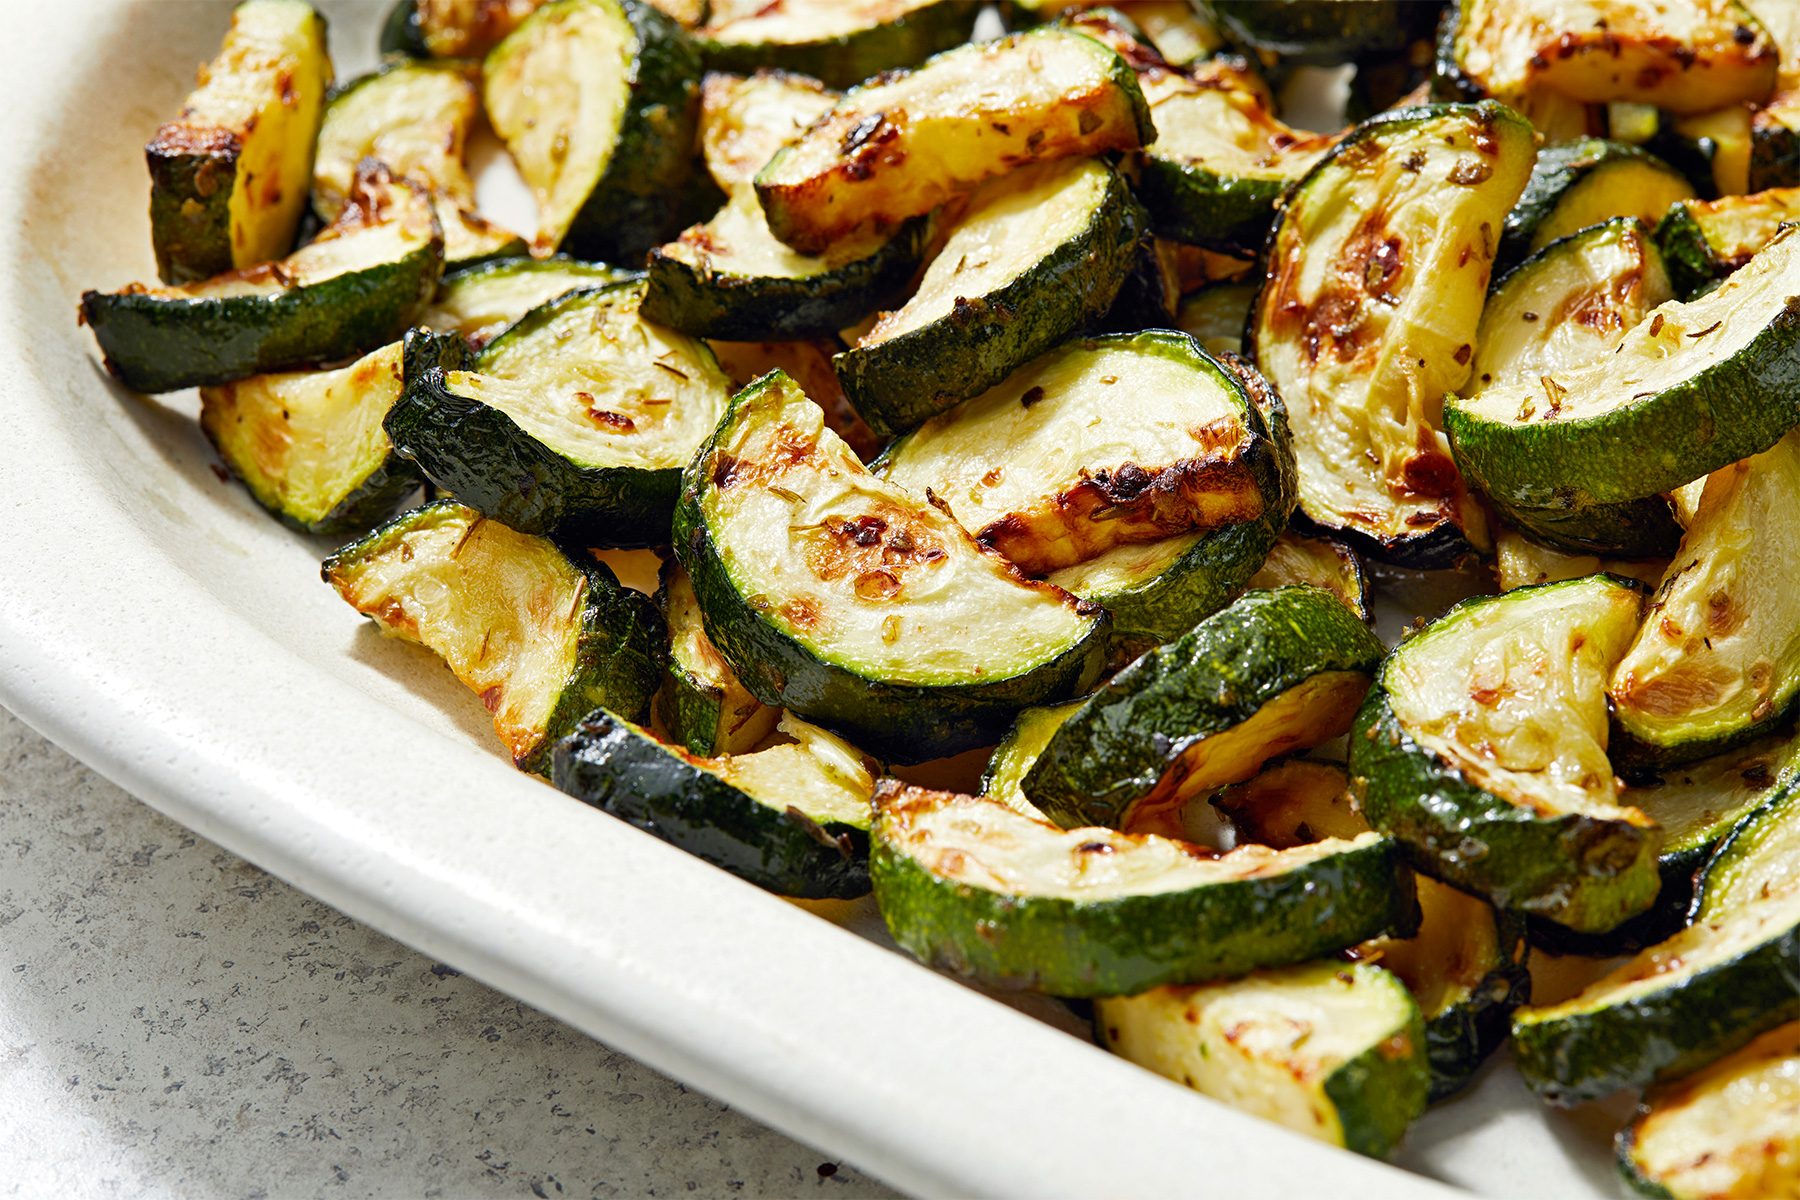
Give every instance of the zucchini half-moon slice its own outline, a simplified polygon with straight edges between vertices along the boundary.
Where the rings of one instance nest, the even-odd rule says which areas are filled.
[[[721,424],[687,467],[675,520],[674,549],[694,584],[708,635],[753,695],[837,731],[888,761],[917,762],[992,743],[1022,707],[1065,699],[1090,686],[1103,667],[1107,636],[1105,613],[1049,585],[1027,581],[999,556],[983,550],[948,516],[927,500],[870,474],[845,443],[825,427],[823,413],[786,374],[773,371],[738,394]]]
[[[434,300],[420,319],[420,323],[434,330],[459,332],[476,350],[483,347],[508,326],[541,305],[576,290],[591,289],[634,280],[639,273],[601,263],[591,263],[560,257],[545,259],[515,258],[498,260],[465,267],[444,277]]]
[[[1711,201],[1687,200],[1670,206],[1656,228],[1656,239],[1667,261],[1669,272],[1680,294],[1690,297],[1735,272],[1775,238],[1784,223],[1800,221],[1800,187],[1774,188],[1748,195],[1727,195]]]
[[[621,586],[609,568],[586,556],[574,559],[549,540],[518,533],[455,501],[444,500],[405,513],[326,559],[321,573],[355,609],[374,620],[384,633],[420,644],[437,654],[493,714],[496,731],[522,770],[546,771],[555,743],[596,707],[642,716],[662,677],[663,625],[649,597]]]
[[[1278,538],[1263,563],[1246,585],[1254,590],[1305,584],[1322,588],[1334,594],[1353,612],[1366,621],[1370,618],[1370,585],[1361,560],[1348,548],[1329,539],[1304,536],[1288,531]]]
[[[1280,851],[1252,845],[1221,853],[1173,839],[1101,829],[1062,829],[996,801],[889,782],[877,787],[869,869],[882,916],[897,943],[923,961],[984,982],[1072,996],[1123,995],[1171,982],[1196,982],[1309,959],[1391,929],[1409,927],[1416,916],[1409,877],[1392,842],[1373,834]]]
[[[714,2],[712,19],[696,33],[707,67],[712,70],[745,72],[761,68],[777,68],[809,75],[835,87],[849,87],[885,71],[914,66],[933,55],[967,42],[981,7],[966,0],[784,0],[772,5],[763,0]]]
[[[1693,198],[1695,192],[1686,177],[1663,160],[1641,148],[1599,138],[1583,138],[1544,148],[1523,191],[1506,218],[1497,259],[1502,268],[1509,268],[1553,242],[1590,227],[1621,217],[1634,217],[1653,228],[1673,204]]]
[[[701,611],[690,580],[677,562],[664,562],[658,597],[670,637],[668,679],[658,696],[655,713],[672,741],[701,756],[744,754],[766,740],[775,730],[782,711],[762,704],[745,688],[705,633]]]
[[[1468,551],[1465,529],[1481,541],[1479,512],[1467,495],[1438,428],[1440,397],[1467,381],[1499,225],[1527,179],[1537,136],[1520,117],[1497,104],[1406,108],[1360,125],[1295,186],[1269,238],[1266,279],[1252,313],[1249,337],[1253,359],[1286,403],[1298,465],[1300,511],[1311,525],[1384,559],[1416,566],[1446,565]]]
[[[1043,814],[1026,799],[1020,786],[1025,775],[1038,758],[1050,738],[1066,719],[1081,707],[1080,700],[1061,704],[1030,708],[1021,712],[1006,736],[994,750],[983,772],[978,793],[982,798],[992,800],[1034,819],[1043,820]]]

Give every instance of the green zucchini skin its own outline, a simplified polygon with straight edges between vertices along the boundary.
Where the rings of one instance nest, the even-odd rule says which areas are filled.
[[[1597,555],[1626,559],[1653,559],[1671,556],[1680,541],[1682,530],[1667,501],[1659,494],[1636,500],[1547,508],[1519,505],[1489,497],[1490,505],[1498,515],[1532,540],[1564,553]]]
[[[747,74],[770,67],[808,75],[833,88],[846,89],[882,72],[915,66],[933,55],[968,41],[981,8],[964,0],[939,0],[893,19],[845,34],[792,43],[751,43],[722,41],[703,32],[697,38],[705,70]]]
[[[1593,171],[1630,164],[1666,174],[1675,186],[1686,188],[1686,177],[1654,154],[1638,147],[1598,138],[1586,138],[1543,148],[1522,194],[1505,220],[1496,257],[1496,272],[1509,269],[1533,253],[1533,243],[1540,229],[1555,217],[1563,198]],[[1622,196],[1616,201],[1617,215],[1636,215],[1636,197]],[[1648,214],[1647,223],[1655,221],[1661,214]]]
[[[1728,913],[1763,893],[1790,886],[1793,879],[1800,878],[1800,871],[1785,870],[1795,830],[1800,830],[1800,775],[1794,772],[1796,760],[1790,759],[1782,779],[1770,796],[1733,826],[1694,876],[1690,920],[1699,921]]]
[[[781,810],[759,801],[657,741],[647,732],[601,709],[589,713],[556,748],[550,778],[560,790],[758,886],[781,895],[818,899],[853,899],[869,892],[868,830],[841,822],[817,823],[791,807]]]
[[[1518,915],[1490,907],[1501,955],[1479,982],[1470,996],[1427,1018],[1423,1030],[1430,1071],[1429,1100],[1434,1103],[1459,1094],[1470,1086],[1478,1069],[1510,1038],[1512,1012],[1529,1002],[1531,989],[1525,923]]]
[[[1291,181],[1218,174],[1195,164],[1149,154],[1145,157],[1137,189],[1158,233],[1173,240],[1223,250],[1255,247],[1267,232],[1277,204]]]
[[[417,0],[396,0],[382,24],[377,47],[383,56],[396,55],[418,58],[430,57],[430,51],[425,41]]]
[[[1350,59],[1398,51],[1410,36],[1427,31],[1436,16],[1436,6],[1397,0],[1206,0],[1206,7],[1223,30],[1235,41],[1298,63],[1336,65]]]
[[[1247,722],[1262,708],[1315,677],[1330,673],[1373,674],[1384,652],[1380,641],[1350,610],[1326,590],[1305,585],[1250,592],[1172,642],[1146,653],[1115,676],[1060,727],[1023,781],[1024,795],[1064,828],[1087,825],[1122,827],[1139,801],[1152,794],[1185,750]]]
[[[573,291],[630,282],[643,278],[641,273],[601,263],[590,263],[558,256],[545,259],[517,258],[494,259],[445,273],[435,299],[420,320],[433,328],[460,332],[477,350],[489,343],[534,308]]]

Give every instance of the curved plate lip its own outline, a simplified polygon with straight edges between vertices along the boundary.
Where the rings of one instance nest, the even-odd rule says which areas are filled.
[[[0,87],[21,135],[0,148],[0,255],[11,275],[0,298],[0,386],[12,417],[0,463],[0,697],[28,723],[174,819],[357,918],[911,1192],[978,1196],[1140,1194],[1296,1195],[1328,1177],[1342,1196],[1427,1197],[1463,1194],[1415,1175],[1332,1148],[1206,1100],[1028,1018],[520,776],[485,751],[391,710],[266,636],[148,543],[143,530],[168,515],[128,510],[79,438],[68,406],[104,386],[70,364],[98,360],[68,308],[33,301],[47,258],[32,245],[34,181],[49,160],[62,102],[125,50],[93,41],[191,7],[109,0],[39,13],[30,57],[17,53]],[[130,81],[111,77],[102,104]]]

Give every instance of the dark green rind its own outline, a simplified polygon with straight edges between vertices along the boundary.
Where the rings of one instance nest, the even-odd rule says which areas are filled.
[[[1180,297],[1180,283],[1173,255],[1164,253],[1159,239],[1147,232],[1140,238],[1131,269],[1121,284],[1108,311],[1089,326],[1093,333],[1138,332],[1151,329],[1176,328],[1176,312]]]
[[[378,46],[381,55],[403,55],[415,58],[430,58],[430,51],[424,39],[418,6],[419,0],[397,0],[382,23]]]
[[[1223,31],[1235,41],[1293,62],[1337,66],[1348,59],[1401,50],[1408,38],[1430,30],[1438,6],[1413,0],[1206,0],[1206,5]]]
[[[1536,542],[1565,553],[1625,559],[1653,559],[1673,556],[1683,532],[1666,498],[1659,494],[1635,500],[1564,507],[1538,508],[1513,504],[1488,496],[1490,505],[1505,521]]]
[[[1590,172],[1624,161],[1663,171],[1686,182],[1686,176],[1655,155],[1639,147],[1598,138],[1585,138],[1542,148],[1527,184],[1505,221],[1496,257],[1496,275],[1531,255],[1531,243],[1538,229],[1553,217],[1565,193],[1577,186]],[[1619,199],[1620,215],[1631,215],[1633,207],[1631,196]]]
[[[1655,228],[1654,238],[1663,255],[1672,286],[1679,297],[1691,298],[1730,273],[1735,265],[1721,259],[1714,251],[1702,227],[1695,221],[1686,205],[1678,204],[1672,207]]]
[[[702,681],[688,671],[675,651],[675,632],[672,626],[665,684],[658,693],[653,707],[655,715],[675,743],[698,755],[711,756],[717,751],[718,729],[724,697],[723,689]],[[657,606],[668,625],[668,597],[670,562],[665,560],[656,597]]]
[[[149,210],[158,277],[168,284],[192,282],[230,271],[233,267],[229,209],[241,147],[237,138],[231,137],[223,144],[200,150],[172,152],[151,141],[144,150],[152,185]]]
[[[698,42],[706,70],[748,74],[764,68],[780,69],[812,76],[832,88],[849,88],[881,72],[915,66],[935,54],[968,41],[981,7],[966,0],[940,0],[898,18],[847,34],[799,43],[726,43],[700,35]]]
[[[454,291],[483,288],[487,284],[501,285],[501,277],[523,274],[563,272],[570,278],[564,296],[569,292],[637,281],[643,278],[644,273],[603,263],[589,263],[559,255],[543,259],[524,257],[499,258],[465,266],[444,275],[437,290],[438,304]],[[518,321],[514,320],[488,336],[487,341],[493,341]]]
[[[1146,217],[1124,181],[1115,172],[1088,226],[1002,287],[986,295],[962,298],[949,315],[882,343],[843,351],[832,359],[844,391],[866,423],[880,436],[896,435],[1001,382],[1008,374],[1107,312],[1134,267]]]
[[[1435,1090],[1436,1067],[1432,1047],[1432,1027],[1415,1011],[1403,1036],[1414,1050],[1408,1054],[1396,1053],[1392,1038],[1371,1047],[1338,1068],[1327,1080],[1323,1091],[1337,1112],[1346,1150],[1380,1159],[1390,1156],[1413,1121],[1423,1114],[1429,1101],[1439,1098]],[[1427,1070],[1422,1070],[1417,1047],[1426,1046]]]
[[[1264,706],[1317,675],[1340,672],[1373,674],[1385,649],[1372,632],[1331,593],[1308,585],[1250,591],[1176,640],[1147,653],[1118,673],[1061,726],[1021,785],[1026,796],[1065,829],[1089,824],[1120,828],[1137,802],[1154,790],[1170,767],[1193,745],[1245,723]]]
[[[1523,923],[1516,915],[1492,909],[1501,959],[1485,974],[1469,995],[1424,1021],[1424,1042],[1430,1067],[1429,1100],[1434,1103],[1460,1093],[1469,1086],[1480,1067],[1510,1036],[1511,1014],[1529,1001],[1531,984]]]
[[[1260,246],[1273,219],[1277,205],[1291,181],[1278,178],[1258,178],[1221,175],[1197,163],[1159,156],[1152,150],[1145,154],[1137,189],[1157,234],[1170,239],[1226,252],[1252,250]]]
[[[1435,102],[1476,102],[1486,97],[1486,89],[1462,68],[1456,48],[1460,17],[1460,0],[1449,0],[1443,10],[1436,32],[1432,67],[1431,94]]]
[[[590,712],[556,748],[550,779],[562,791],[764,889],[787,897],[852,899],[869,892],[868,831],[839,821],[816,822],[791,806],[785,809],[764,803],[658,743],[651,734],[601,710]]]
[[[1766,111],[1756,112],[1751,121],[1751,152],[1748,171],[1747,192],[1754,193],[1778,187],[1789,187],[1800,184],[1800,131]],[[1792,120],[1794,113],[1794,102],[1790,99],[1782,106]]]
[[[1649,1113],[1647,1108],[1641,1104],[1632,1120],[1618,1131],[1614,1139],[1615,1162],[1621,1179],[1635,1194],[1657,1200],[1681,1200],[1660,1183],[1639,1171],[1634,1156],[1636,1137],[1640,1122]]]

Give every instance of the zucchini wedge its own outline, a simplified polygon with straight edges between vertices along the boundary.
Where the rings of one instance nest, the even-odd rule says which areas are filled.
[[[717,186],[728,194],[751,188],[756,175],[773,155],[831,110],[841,95],[809,76],[767,69],[748,76],[712,72],[702,80],[699,138],[703,161]]]
[[[1384,651],[1376,636],[1330,592],[1305,586],[1248,593],[1174,641],[1150,651],[1118,673],[1060,727],[1022,783],[1027,798],[1064,827],[1096,825],[1125,829],[1141,828],[1191,798],[1252,777],[1268,759],[1325,742],[1346,732]]]
[[[1639,1193],[1664,1200],[1766,1200],[1800,1193],[1800,1021],[1770,1030],[1740,1050],[1677,1081],[1658,1086],[1647,1093],[1632,1122],[1618,1135],[1616,1147],[1621,1176]]]
[[[561,248],[580,256],[633,264],[683,226],[681,198],[693,172],[700,71],[698,49],[673,20],[638,0],[557,0],[537,10],[488,54],[483,67],[483,98],[489,121],[506,146],[537,203],[538,225],[531,242],[533,254],[544,257]]]
[[[949,516],[922,498],[871,475],[844,442],[826,428],[823,413],[788,376],[775,371],[743,390],[685,471],[674,526],[674,547],[696,590],[708,635],[752,694],[847,736],[886,761],[918,762],[993,743],[1019,708],[1069,698],[1091,685],[1103,667],[1109,625],[1103,612],[1047,584],[1028,582],[1001,558],[981,549]]]
[[[1800,187],[1770,189],[1749,195],[1728,195],[1712,201],[1690,200],[1671,205],[1656,228],[1656,238],[1667,262],[1670,275],[1680,295],[1691,296],[1735,272],[1772,241],[1784,223],[1800,220]]]
[[[1673,204],[1694,198],[1694,190],[1685,176],[1667,163],[1639,147],[1599,138],[1583,138],[1545,148],[1539,155],[1526,186],[1506,218],[1496,261],[1505,269],[1557,241],[1586,228],[1622,217],[1634,217],[1653,228]]]
[[[153,288],[136,283],[116,292],[87,291],[81,299],[81,319],[92,331],[104,355],[107,369],[127,387],[149,393],[227,383],[258,374],[346,359],[399,339],[430,299],[441,272],[443,239],[428,197],[411,183],[393,178],[382,165],[370,163],[359,174],[346,209],[318,238],[285,258],[180,286]]]
[[[1756,809],[1736,824],[1695,878],[1695,918],[1703,920],[1736,912],[1784,891],[1800,889],[1800,763],[1791,748],[1782,754],[1776,780]]]
[[[1329,539],[1301,536],[1290,531],[1280,534],[1262,565],[1248,581],[1247,588],[1270,589],[1292,585],[1312,585],[1333,593],[1353,612],[1366,621],[1370,618],[1370,585],[1361,561],[1351,550]]]
[[[1607,755],[1605,682],[1636,630],[1643,595],[1637,586],[1611,576],[1599,575],[1466,600],[1392,652],[1359,715],[1350,742],[1350,767],[1369,823],[1407,843],[1420,870],[1508,908],[1552,920],[1581,932],[1604,932],[1650,906],[1658,892],[1661,833],[1642,812],[1623,803]]]
[[[316,137],[333,71],[326,47],[326,21],[305,0],[248,0],[236,7],[218,57],[201,69],[198,88],[188,96],[177,119],[161,126],[144,150],[151,178],[150,223],[159,276],[166,283],[181,285],[279,258],[291,251],[302,215]]]
[[[435,330],[460,333],[477,350],[531,310],[573,291],[602,287],[639,278],[638,273],[600,263],[591,263],[560,257],[545,259],[516,258],[499,260],[466,267],[444,277],[436,297],[420,319],[420,323]]]
[[[1149,113],[1130,66],[1101,42],[1057,27],[1044,27],[995,41],[959,47],[935,56],[915,70],[879,77],[844,94],[835,107],[766,165],[754,181],[771,229],[780,240],[805,253],[820,253],[845,236],[863,229],[890,230],[993,177],[1026,163],[1136,149],[1155,136]]]
[[[986,186],[976,194],[906,305],[882,316],[856,346],[833,360],[847,395],[873,430],[885,435],[902,432],[965,399],[978,396],[1109,309],[1136,262],[1145,219],[1126,182],[1100,159],[1061,160],[1022,168]]]
[[[1079,709],[1081,701],[1073,701],[1064,704],[1030,708],[1021,712],[1006,736],[994,750],[982,774],[978,794],[981,798],[994,801],[1035,820],[1044,820],[1043,814],[1025,798],[1020,784],[1054,733],[1069,716]]]
[[[651,546],[665,544],[682,469],[725,412],[730,383],[705,344],[640,318],[644,284],[626,283],[572,293],[539,307],[487,344],[467,370],[429,369],[412,379],[385,421],[398,452],[417,463],[425,477],[484,513],[525,533],[562,533],[598,547]]]
[[[1204,0],[1223,32],[1234,42],[1294,63],[1336,66],[1350,60],[1399,52],[1411,37],[1429,34],[1437,15],[1435,6],[1404,0]]]
[[[1299,510],[1311,525],[1383,560],[1417,566],[1444,566],[1467,553],[1469,535],[1481,542],[1481,515],[1468,497],[1437,426],[1440,397],[1466,382],[1497,231],[1525,182],[1535,151],[1533,130],[1508,109],[1486,102],[1407,109],[1374,118],[1347,135],[1291,192],[1265,248],[1268,271],[1250,319],[1249,346],[1253,359],[1286,403],[1298,464]]]
[[[1062,829],[997,801],[884,781],[877,787],[869,866],[877,903],[894,941],[924,962],[982,982],[1070,996],[1125,995],[1166,983],[1197,982],[1310,959],[1410,922],[1415,917],[1411,880],[1392,841],[1373,834],[1280,851],[1252,845],[1224,853],[1155,835],[1127,835],[1108,829]]]
[[[1216,355],[1224,353],[1242,354],[1245,327],[1259,287],[1259,283],[1244,281],[1220,281],[1206,284],[1181,299],[1174,326],[1195,337],[1209,353]]]
[[[767,890],[798,898],[855,898],[869,892],[868,832],[874,780],[860,752],[823,730],[784,716],[781,728],[797,740],[755,752],[708,758],[659,741],[651,732],[603,710],[591,712],[556,749],[550,778],[559,789]]]
[[[1500,589],[1506,591],[1529,585],[1568,580],[1604,572],[1636,580],[1652,588],[1659,582],[1667,566],[1666,560],[1633,561],[1605,559],[1591,555],[1576,555],[1546,547],[1505,526],[1495,529],[1495,573]]]
[[[968,40],[981,7],[963,0],[775,0],[715,0],[712,18],[696,34],[709,70],[747,72],[762,68],[777,68],[812,76],[833,87],[849,87],[879,73],[912,66]]]
[[[549,540],[518,533],[453,500],[441,500],[403,514],[325,559],[321,575],[358,611],[371,618],[385,634],[416,642],[437,654],[493,714],[496,731],[520,768],[535,773],[548,769],[555,744],[596,707],[642,716],[662,678],[663,625],[650,598],[620,585],[608,567],[585,555],[574,559]]]
[[[1720,468],[1769,448],[1800,421],[1800,391],[1792,383],[1800,353],[1800,309],[1787,301],[1800,292],[1800,238],[1784,233],[1714,291],[1694,301],[1663,304],[1628,332],[1614,353],[1594,363],[1529,380],[1489,386],[1471,397],[1452,396],[1443,414],[1457,463],[1470,481],[1501,505],[1540,509],[1614,503],[1665,493]]]
[[[480,58],[498,44],[546,0],[397,0],[384,23],[380,43],[381,53],[450,59]]]
[[[1196,987],[1165,987],[1138,996],[1103,999],[1095,1004],[1095,1024],[1100,1044],[1122,1057],[1239,1109],[1334,1145],[1377,1158],[1391,1154],[1408,1126],[1426,1110],[1428,1074],[1420,1009],[1398,979],[1378,966],[1325,961],[1255,973],[1242,979]]]
[[[864,423],[844,394],[830,360],[842,345],[835,338],[785,342],[734,342],[714,340],[709,343],[737,391],[742,389],[761,376],[775,370],[785,371],[824,412],[826,425],[866,463],[876,457],[884,442]]]
[[[1189,64],[1212,55],[1221,48],[1223,41],[1214,23],[1189,0],[1126,0],[1121,4],[1108,5],[1064,20],[1076,29],[1087,32],[1085,17],[1089,13],[1117,13],[1136,26],[1138,32],[1166,62],[1177,66]],[[1019,0],[1014,0],[1014,8],[1021,7]]]
[[[397,60],[336,90],[329,103],[319,133],[312,173],[312,209],[323,222],[334,221],[344,206],[359,162],[373,157],[428,190],[444,234],[446,266],[450,269],[497,257],[524,254],[526,247],[523,238],[482,218],[476,210],[475,188],[464,161],[467,137],[481,115],[478,77],[468,65]]]
[[[672,742],[700,756],[746,754],[773,734],[782,711],[762,704],[744,688],[704,631],[702,614],[690,580],[678,564],[670,560],[664,564],[658,598],[670,637],[668,679],[656,698],[655,713]]]

